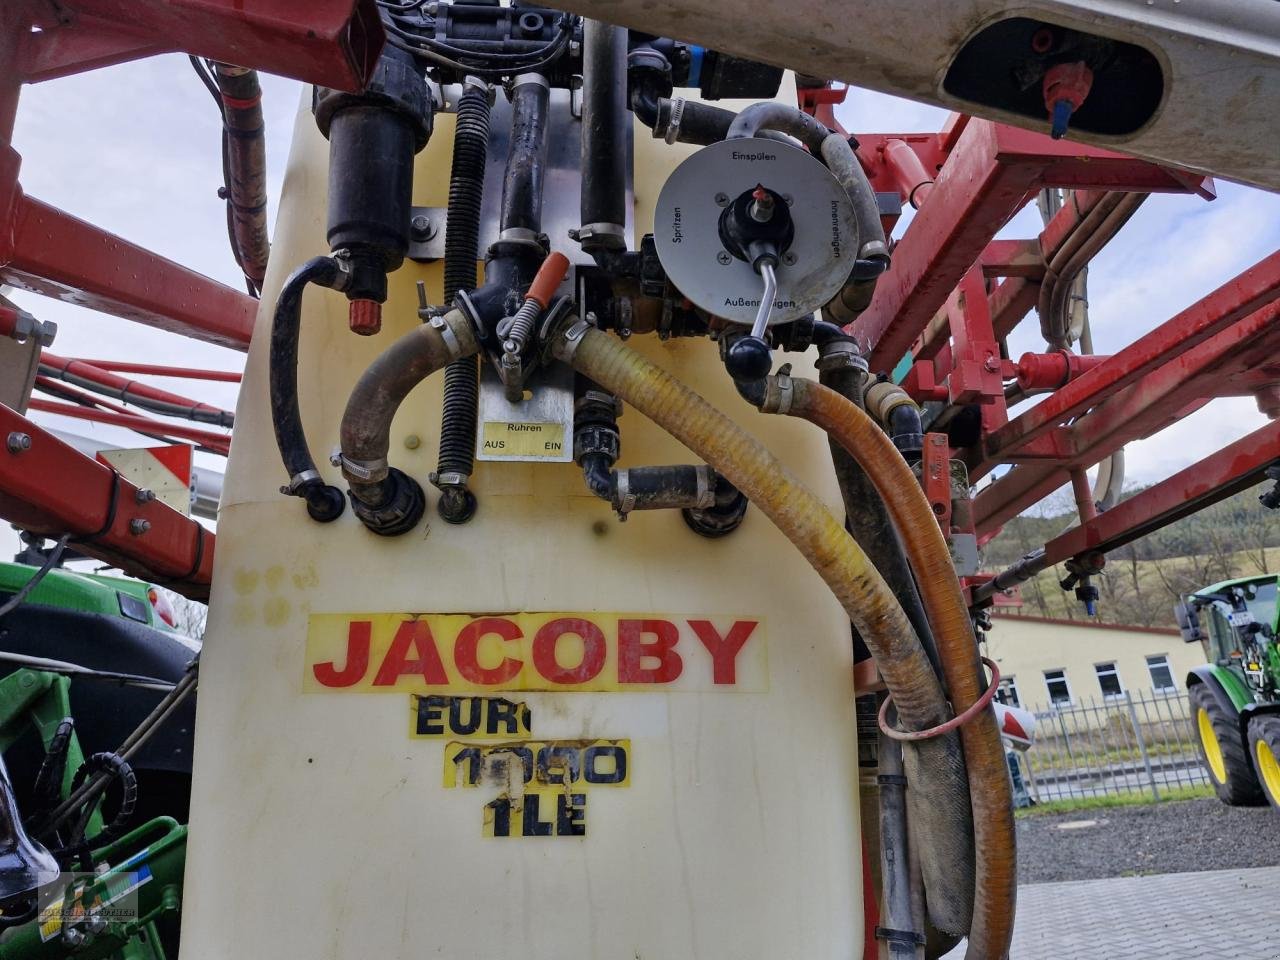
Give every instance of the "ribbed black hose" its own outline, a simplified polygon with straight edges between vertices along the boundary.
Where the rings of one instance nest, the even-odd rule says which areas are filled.
[[[458,291],[475,289],[478,240],[490,117],[488,94],[484,88],[468,85],[458,104],[447,213],[444,277],[444,300],[450,308]],[[445,370],[441,431],[437,467],[438,475],[457,474],[469,477],[474,469],[474,451],[478,412],[479,372],[477,357],[469,356],[451,362]]]

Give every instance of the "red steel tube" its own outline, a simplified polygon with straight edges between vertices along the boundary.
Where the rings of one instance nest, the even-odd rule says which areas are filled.
[[[75,548],[145,579],[162,582],[192,599],[207,598],[213,565],[215,537],[198,523],[157,500],[138,503],[137,486],[7,407],[0,405],[0,436],[19,431],[32,438],[30,445],[17,454],[0,449],[0,516],[33,532],[56,537],[68,532],[81,538]],[[139,520],[146,521],[146,530],[140,531]]]
[[[128,402],[130,396],[157,401],[161,403],[198,410],[202,410],[226,420],[229,427],[233,414],[217,407],[122,377],[84,361],[60,357],[46,350],[41,353],[41,363],[54,368],[63,373],[71,374],[110,390],[117,399]]]
[[[918,209],[927,199],[934,182],[917,154],[904,140],[891,138],[885,141],[882,147],[886,168],[892,175],[900,193],[912,207]]]
[[[105,371],[150,375],[164,377],[238,383],[242,381],[242,372],[226,371],[158,365],[111,360],[82,358],[74,358],[72,362],[81,362]]]
[[[52,402],[38,398],[32,398],[29,405],[32,410],[124,427],[140,432],[194,441],[216,452],[229,452],[230,437],[224,434],[156,421],[149,418]]]

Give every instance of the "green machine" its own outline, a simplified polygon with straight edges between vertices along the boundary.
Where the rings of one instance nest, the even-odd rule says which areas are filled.
[[[197,645],[172,632],[150,585],[136,581],[0,563],[0,958],[77,958],[85,960],[166,960],[176,957],[186,839],[195,690],[198,667]]]
[[[1220,799],[1235,806],[1268,803],[1280,808],[1280,647],[1278,641],[1277,575],[1270,574],[1221,582],[1188,595],[1175,611],[1185,641],[1202,643],[1208,662],[1192,670],[1186,680],[1192,722],[1203,763]]]

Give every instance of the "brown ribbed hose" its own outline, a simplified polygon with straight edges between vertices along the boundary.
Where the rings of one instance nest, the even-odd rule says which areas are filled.
[[[811,381],[790,377],[790,408],[779,410],[779,378],[771,378],[764,410],[801,418],[823,429],[864,468],[888,507],[914,571],[933,631],[952,707],[957,714],[973,704],[981,693],[978,652],[967,607],[954,572],[947,543],[912,471],[880,427],[861,408],[834,391]],[[973,921],[966,952],[967,960],[1004,960],[1010,948],[1016,899],[1016,856],[1012,799],[1004,753],[993,711],[987,709],[961,728],[973,810],[977,869]],[[919,729],[904,720],[905,729]]]

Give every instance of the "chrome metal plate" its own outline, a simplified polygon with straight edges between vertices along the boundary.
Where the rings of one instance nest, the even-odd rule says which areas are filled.
[[[536,369],[526,383],[526,401],[512,404],[506,399],[504,387],[490,364],[484,361],[481,371],[476,449],[477,460],[486,461],[531,462],[568,462],[572,461],[574,400],[573,389],[574,371],[564,363]]]

